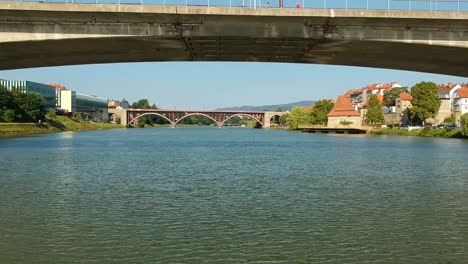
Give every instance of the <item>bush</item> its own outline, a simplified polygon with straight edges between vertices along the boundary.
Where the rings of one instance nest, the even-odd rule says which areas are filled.
[[[462,129],[462,135],[466,137],[467,135],[468,137],[468,113],[465,113],[465,114],[461,116],[460,120]]]
[[[55,109],[51,109],[46,115],[46,118],[50,120],[55,119],[57,115],[56,116],[56,111]]]
[[[340,121],[340,124],[344,126],[347,126],[353,124],[353,122],[349,121],[342,120],[344,121]]]
[[[72,119],[77,122],[81,122],[82,121],[82,117],[80,113],[77,113],[77,115],[76,113]]]
[[[453,115],[444,119],[444,123],[455,123],[455,118]]]
[[[14,111],[10,109],[5,109],[7,110],[4,110],[1,117],[2,121],[7,122],[13,122],[15,118],[15,113]]]

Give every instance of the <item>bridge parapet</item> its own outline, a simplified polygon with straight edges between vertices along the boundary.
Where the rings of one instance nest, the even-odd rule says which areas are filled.
[[[468,12],[437,12],[409,11],[270,8],[254,9],[239,7],[167,6],[129,5],[0,2],[0,70],[36,67],[100,63],[151,61],[235,61],[303,63],[360,66],[419,71],[462,76],[468,76],[466,61],[468,54]]]

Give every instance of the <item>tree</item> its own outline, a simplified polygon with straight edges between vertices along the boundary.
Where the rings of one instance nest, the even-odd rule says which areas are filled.
[[[139,109],[149,109],[151,108],[149,103],[148,99],[140,99],[140,100],[132,104],[132,108]]]
[[[27,117],[28,121],[33,121],[37,122],[39,120],[44,118],[46,110],[46,102],[45,100],[40,94],[36,93],[28,93],[26,94],[25,95],[25,101],[23,105],[21,107],[25,113]]]
[[[424,122],[427,118],[434,117],[438,111],[440,107],[440,100],[438,94],[438,88],[436,84],[431,82],[420,82],[412,87],[411,92],[413,98],[412,103],[412,108],[410,108],[410,115]]]
[[[281,116],[279,120],[279,123],[282,125],[286,125],[287,123],[287,121],[289,114],[285,114]]]
[[[310,112],[312,112],[307,110],[303,107],[293,107],[291,113],[288,115],[287,120],[288,124],[291,129],[297,129],[300,125],[304,125],[311,124],[312,122],[312,118]]]
[[[321,100],[316,102],[312,111],[311,110],[312,124],[326,125],[328,121],[328,114],[332,109],[334,107],[334,103],[333,103],[328,100]]]
[[[0,87],[0,121],[9,122],[26,122],[37,121],[40,119],[44,118],[45,113],[46,101],[40,94],[36,93],[23,93],[19,90],[14,88],[10,91],[3,87]]]
[[[408,88],[406,87],[397,87],[388,90],[384,92],[384,96],[383,105],[388,106],[386,107],[395,106],[396,97],[397,99],[401,93],[408,92]]]
[[[371,95],[369,99],[367,110],[365,117],[365,123],[369,125],[377,124],[381,124],[384,122],[384,118],[382,110],[382,106],[379,101],[376,95]]]
[[[2,111],[2,116],[0,116],[0,119],[5,122],[13,122],[15,118],[15,112],[11,109],[6,109]]]
[[[46,115],[46,118],[50,120],[55,119],[56,117],[56,111],[55,109],[51,109]]]
[[[282,112],[282,109],[278,107],[273,111],[278,112]]]
[[[468,113],[466,113],[462,115],[460,119],[462,129],[462,133],[464,136],[468,136]]]

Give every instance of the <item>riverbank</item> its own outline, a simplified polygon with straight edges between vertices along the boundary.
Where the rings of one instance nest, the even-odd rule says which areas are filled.
[[[387,135],[410,136],[433,137],[452,138],[468,138],[464,136],[463,137],[461,129],[435,129],[429,128],[410,130],[406,129],[390,128],[382,129],[370,131],[371,134],[378,135]]]
[[[58,116],[52,120],[48,120],[48,122],[40,123],[0,123],[0,138],[14,137],[48,133],[52,133],[70,131],[83,131],[94,130],[109,129],[122,128],[122,126],[117,124],[83,122],[84,123],[77,122],[67,117],[63,116]]]

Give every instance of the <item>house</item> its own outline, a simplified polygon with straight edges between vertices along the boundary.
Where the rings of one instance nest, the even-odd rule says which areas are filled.
[[[464,85],[463,87],[456,90],[453,94],[453,103],[452,108],[456,122],[457,125],[460,126],[460,118],[463,114],[468,113],[468,85]]]
[[[341,127],[346,123],[354,127],[361,126],[362,122],[362,118],[359,112],[356,111],[351,102],[346,95],[342,96],[339,96],[336,101],[334,106],[328,114],[328,120],[327,127]]]
[[[411,100],[412,102],[413,98],[410,93],[402,93],[396,98],[396,102],[395,111],[396,115],[400,120],[400,124],[405,125],[410,123],[409,114],[409,110],[412,106]]]
[[[436,125],[443,123],[445,119],[449,118],[450,117],[454,114],[453,108],[454,106],[453,102],[453,98],[455,91],[456,91],[462,87],[458,84],[449,83],[446,85],[438,85],[438,93],[440,101],[440,106],[438,111],[436,115],[432,120],[428,120],[428,122],[430,122]]]

